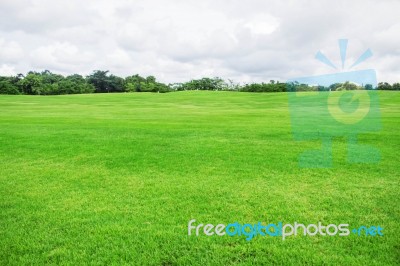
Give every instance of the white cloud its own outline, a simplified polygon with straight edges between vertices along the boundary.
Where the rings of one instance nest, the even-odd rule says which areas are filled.
[[[0,67],[0,75],[3,76],[13,76],[17,74],[14,67],[12,66],[10,66],[6,64],[2,64]]]
[[[356,59],[366,48],[371,48],[375,55],[359,68],[376,68],[380,79],[392,82],[400,80],[397,61],[400,62],[398,10],[400,6],[400,1],[386,0],[378,2],[371,0],[339,1],[327,0],[279,1],[251,0],[247,1],[231,0],[210,1],[176,0],[167,1],[155,0],[140,0],[136,1],[120,0],[111,1],[101,0],[91,0],[84,2],[76,0],[63,1],[41,0],[2,0],[0,4],[0,62],[5,70],[10,68],[18,72],[47,69],[64,74],[76,73],[87,74],[96,69],[108,70],[117,75],[141,74],[155,76],[166,82],[182,81],[207,75],[233,79],[237,81],[268,80],[272,78],[283,80],[299,75],[310,75],[332,71],[314,59],[315,52],[322,49],[335,63],[340,62],[337,44],[338,38],[349,38],[348,62]]]
[[[14,63],[18,61],[23,60],[24,52],[21,46],[18,42],[14,41],[7,41],[1,38],[0,39],[0,60],[1,62],[5,62]]]
[[[259,14],[255,16],[250,20],[245,22],[244,25],[245,27],[249,28],[252,33],[258,35],[270,34],[276,30],[278,28],[279,24],[278,19],[268,14]]]
[[[53,70],[60,73],[73,73],[76,67],[81,65],[90,64],[95,58],[93,54],[89,52],[82,51],[76,46],[66,42],[55,42],[55,43],[39,47],[32,51],[30,54],[31,65],[36,69],[40,69],[41,70],[46,69]]]

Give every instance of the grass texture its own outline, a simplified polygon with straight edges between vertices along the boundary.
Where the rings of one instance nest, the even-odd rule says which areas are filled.
[[[382,121],[382,131],[360,134],[360,140],[379,149],[382,159],[378,164],[351,164],[346,162],[347,138],[339,137],[333,139],[333,167],[320,169],[298,168],[298,155],[305,150],[321,145],[320,140],[296,141],[292,137],[287,93],[260,94],[229,92],[200,92],[193,91],[162,94],[137,93],[52,96],[0,96],[0,265],[22,265],[53,264],[76,265],[86,264],[99,265],[249,265],[262,264],[389,265],[400,265],[400,195],[399,191],[400,111],[400,94],[395,92],[379,92]],[[196,223],[226,224],[237,221],[241,223],[274,222],[295,223],[348,223],[353,226],[378,225],[384,228],[384,236],[290,236],[283,241],[280,237],[258,236],[247,242],[244,236],[188,236],[187,227],[190,219],[196,219]]]

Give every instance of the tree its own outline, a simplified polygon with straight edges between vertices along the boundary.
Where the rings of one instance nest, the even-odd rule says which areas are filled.
[[[395,90],[400,90],[400,83],[395,83],[392,85],[392,89]]]
[[[29,72],[27,76],[23,79],[18,82],[19,86],[22,88],[22,92],[25,94],[41,94],[41,88],[43,84],[41,75],[39,73],[33,72]]]
[[[365,90],[373,90],[374,89],[372,84],[365,84],[364,87]]]
[[[122,78],[114,75],[110,75],[108,78],[108,87],[110,92],[124,92],[125,90],[125,80]]]
[[[53,84],[57,83],[65,78],[62,75],[56,74],[53,73],[48,70],[46,70],[40,73],[40,74],[42,77],[42,82],[45,84]]]
[[[370,84],[366,84],[362,86],[349,82],[331,84],[330,86],[301,84],[296,81],[288,83],[282,83],[276,80],[270,80],[269,82],[253,83],[242,85],[235,83],[231,80],[226,81],[222,78],[216,77],[211,78],[205,77],[198,79],[193,79],[187,82],[181,83],[166,84],[157,81],[156,76],[151,76],[143,77],[137,74],[123,78],[109,73],[109,71],[96,70],[85,78],[79,74],[75,74],[64,77],[63,75],[55,74],[48,70],[45,70],[41,72],[29,71],[26,76],[20,74],[10,77],[0,77],[0,94],[17,94],[46,95],[67,94],[117,92],[164,92],[190,90],[202,90],[219,91],[224,90],[233,91],[256,92],[274,92],[297,91],[314,91],[357,90],[371,90],[376,89]],[[378,84],[377,89],[382,90],[400,90],[400,83],[395,83],[391,85],[385,81]]]
[[[389,83],[385,82],[381,82],[379,83],[378,84],[378,90],[392,90],[392,87]]]
[[[212,90],[216,91],[223,90],[227,90],[228,88],[228,84],[222,79],[218,77],[210,78],[204,77],[206,78],[199,79],[195,79],[185,83],[179,85],[177,90]]]
[[[226,85],[226,90],[233,91],[239,91],[241,86],[240,85],[240,84],[234,82],[233,80],[229,79],[228,78],[228,83]]]
[[[360,87],[355,84],[348,81],[345,81],[347,82],[341,84],[340,86],[336,88],[337,91],[348,90],[358,90],[362,88]]]
[[[11,94],[13,95],[20,94],[20,90],[19,92],[18,87],[13,81],[13,77],[0,77],[0,94]]]
[[[136,75],[130,76],[125,78],[125,87],[126,91],[131,92],[140,92],[141,90],[141,82],[146,82],[146,79],[137,74]]]
[[[167,92],[173,90],[169,86],[163,83],[157,82],[156,78],[153,76],[149,76],[145,78],[142,77],[138,75],[136,75],[125,78],[125,85],[126,91],[131,92]]]
[[[85,79],[80,75],[76,74],[68,76],[66,78],[62,80],[57,83],[58,89],[58,94],[74,94],[91,93],[95,91],[95,90],[92,84],[87,83]]]
[[[99,93],[104,92],[110,92],[110,81],[108,75],[108,71],[95,70],[91,75],[87,76],[87,81],[88,83],[93,85],[95,89],[95,92]]]

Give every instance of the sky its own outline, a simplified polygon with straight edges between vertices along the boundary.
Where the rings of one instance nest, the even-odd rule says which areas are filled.
[[[144,1],[110,0],[69,0],[65,1],[49,0],[0,0],[0,75],[13,75],[31,70],[40,71],[46,70],[65,75],[76,73],[87,76],[94,70],[108,70],[112,73],[123,77],[135,74],[156,76],[158,80],[168,83],[187,81],[194,78],[209,77],[220,77],[242,83],[275,80],[283,81],[297,77],[351,71],[347,68],[368,48],[373,52],[373,56],[350,70],[375,69],[379,81],[400,82],[400,0],[346,0],[315,0],[279,1],[257,0],[195,0],[148,0]],[[338,39],[349,39],[345,69],[341,68]],[[324,53],[340,69],[333,69],[315,59],[317,51]]]

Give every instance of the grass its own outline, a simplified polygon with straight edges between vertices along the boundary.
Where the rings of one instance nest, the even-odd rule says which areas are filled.
[[[346,138],[335,138],[333,143],[334,157],[333,168],[321,169],[300,169],[297,164],[297,157],[305,148],[319,146],[318,141],[294,141],[291,132],[287,93],[261,94],[219,92],[179,92],[166,94],[102,94],[40,97],[30,96],[0,96],[0,265],[47,264],[228,265],[279,264],[378,265],[395,265],[400,263],[400,195],[399,191],[400,109],[400,94],[393,92],[379,92],[383,128],[381,132],[361,135],[361,139],[380,149],[382,158],[379,164],[350,164],[346,162]],[[247,242],[244,237],[187,236],[187,224],[190,219],[197,219],[196,223],[255,223],[259,221],[293,223],[348,223],[353,226],[378,225],[384,227],[384,237],[352,236],[346,237],[292,236],[283,241],[278,237],[257,237]]]

